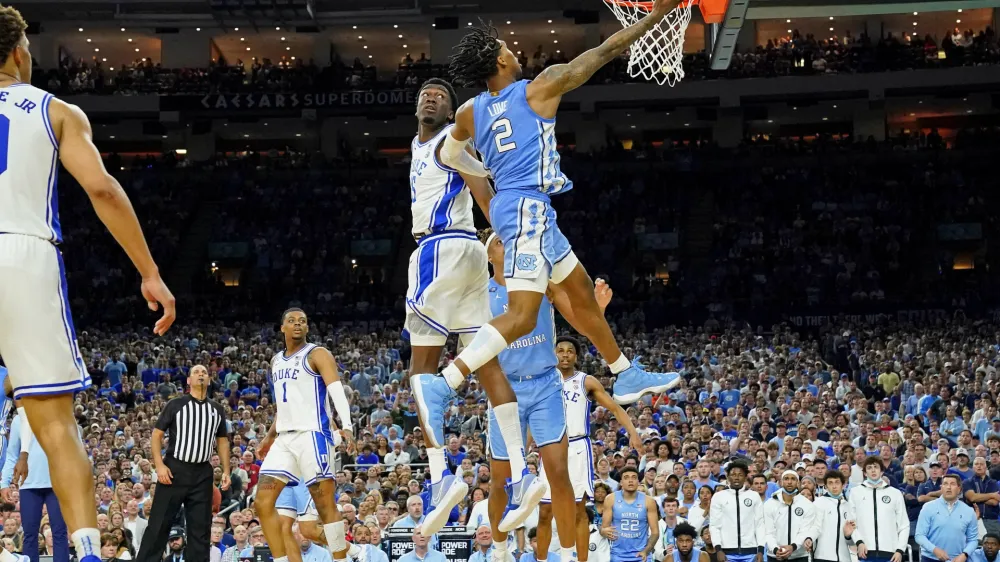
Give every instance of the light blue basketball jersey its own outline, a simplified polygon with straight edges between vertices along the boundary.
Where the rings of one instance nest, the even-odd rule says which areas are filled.
[[[555,352],[555,328],[553,308],[547,297],[543,296],[534,330],[529,334],[509,344],[507,348],[500,353],[498,358],[505,373],[511,377],[537,376],[549,373],[555,374],[558,361]],[[489,282],[489,297],[491,312],[495,318],[506,311],[508,302],[507,288],[491,278]]]
[[[475,146],[482,156],[486,167],[492,173],[497,191],[512,190],[525,190],[550,195],[566,192],[572,189],[572,183],[561,171],[555,131],[555,119],[545,119],[536,114],[526,100],[526,86],[531,82],[522,79],[497,92],[484,92],[474,98]]]
[[[649,535],[649,528],[644,493],[637,491],[636,498],[630,503],[625,501],[623,493],[620,489],[615,494],[615,500],[612,515],[618,538],[611,542],[611,562],[634,561],[640,559],[638,553],[646,547]]]
[[[690,558],[690,562],[696,562],[700,561],[701,549],[696,548],[692,548],[692,552]],[[681,562],[680,553],[675,547],[672,558],[673,558],[673,562]]]

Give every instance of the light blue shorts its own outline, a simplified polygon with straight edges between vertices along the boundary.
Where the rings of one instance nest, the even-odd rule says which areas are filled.
[[[566,420],[563,402],[562,379],[558,371],[553,368],[549,373],[537,376],[509,377],[510,382],[516,396],[522,433],[522,439],[526,442],[529,428],[536,446],[541,447],[561,441],[566,433]],[[507,448],[501,434],[498,422],[491,407],[488,412],[489,416],[489,427],[488,431],[490,455],[495,460],[509,460]]]
[[[556,220],[556,212],[546,197],[537,192],[514,190],[501,190],[494,197],[490,206],[491,221],[504,246],[505,254],[504,274],[510,290],[533,290],[544,293],[550,279],[555,283],[561,283],[575,267],[578,262],[567,239],[559,229]]]
[[[301,483],[295,486],[285,486],[280,493],[275,503],[275,506],[279,514],[293,519],[306,520],[313,520],[317,519],[315,506],[308,487]]]

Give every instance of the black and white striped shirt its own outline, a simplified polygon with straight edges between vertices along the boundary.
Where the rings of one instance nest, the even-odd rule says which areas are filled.
[[[174,399],[167,403],[158,420],[155,427],[168,434],[169,440],[165,454],[167,459],[172,458],[189,463],[207,463],[215,451],[217,437],[227,437],[224,411],[220,404],[211,400],[199,401],[188,394]]]

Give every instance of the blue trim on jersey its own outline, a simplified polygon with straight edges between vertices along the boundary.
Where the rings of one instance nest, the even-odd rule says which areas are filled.
[[[303,351],[310,348],[315,347],[313,344],[306,343],[297,351],[291,356],[286,356],[287,348],[280,353],[283,360],[290,360]],[[273,364],[273,358],[272,361]]]
[[[407,307],[416,315],[427,323],[430,327],[446,336],[451,332],[441,324],[435,321],[419,310],[415,303],[408,300],[407,303]]]
[[[566,427],[564,423],[561,433],[558,438],[551,439],[545,442],[540,443],[536,442],[536,447],[540,449],[543,447],[561,442],[566,435]]]
[[[447,181],[445,190],[441,197],[436,203],[431,215],[431,221],[428,227],[432,232],[436,232],[447,229],[452,223],[451,212],[455,199],[462,191],[465,187],[464,181],[458,173],[452,172],[448,172],[449,176]]]
[[[48,111],[50,103],[53,98],[52,94],[45,94],[42,101],[41,106],[42,116],[44,125],[54,149],[58,150],[58,146]]]
[[[327,402],[327,391],[325,381],[321,378],[315,378],[316,386],[316,392],[315,392],[319,426],[320,433],[332,440],[332,435],[330,432],[330,420],[325,406]]]
[[[457,238],[465,239],[478,240],[476,233],[462,230],[447,230],[423,236],[419,240],[417,245],[422,246],[431,242],[438,240]]]
[[[292,474],[286,471],[280,470],[270,469],[268,470],[260,470],[259,474],[261,475],[280,476],[288,479],[288,482],[297,484],[300,483],[299,478]]]
[[[309,354],[306,355],[301,364],[306,373],[312,376],[317,377],[321,377],[321,375],[314,371],[309,365],[308,361],[309,355],[311,351],[316,349],[319,346],[313,345],[311,350]]]
[[[50,240],[54,242],[62,242],[61,230],[58,218],[57,188],[58,176],[58,151],[54,151],[52,157],[49,174],[47,181],[47,196],[46,223],[52,235]]]
[[[80,375],[80,379],[74,383],[62,383],[51,385],[51,387],[73,385],[68,391],[84,389],[91,384],[89,373],[86,369],[80,354],[68,298],[68,292],[65,265],[61,253],[58,248],[54,248],[58,264],[60,279],[58,291],[63,304],[62,311],[62,318],[70,352],[73,356],[74,363]],[[19,391],[33,386],[22,386]],[[36,389],[42,385],[33,385]]]
[[[417,303],[421,302],[423,294],[429,286],[435,277],[437,261],[437,252],[438,240],[433,240],[426,244],[421,244],[418,250],[417,286],[412,300]]]

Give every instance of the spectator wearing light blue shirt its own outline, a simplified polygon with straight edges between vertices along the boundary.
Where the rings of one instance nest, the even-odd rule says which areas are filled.
[[[415,530],[412,536],[413,545],[413,549],[399,558],[397,562],[447,562],[446,557],[440,552],[428,546],[428,539]]]
[[[519,562],[539,562],[539,560],[546,562],[560,562],[560,556],[558,552],[551,552],[543,553],[544,557],[540,559],[538,558],[537,545],[537,528],[531,528],[528,533],[528,537],[532,552],[525,553],[519,558]]]
[[[961,432],[966,430],[967,426],[962,418],[956,416],[956,411],[954,406],[948,406],[946,410],[946,419],[942,420],[939,426],[939,433],[954,444]]]
[[[485,524],[479,526],[476,531],[475,538],[473,545],[473,551],[467,562],[491,562],[493,549],[493,540],[490,526]]]
[[[112,387],[120,384],[127,371],[126,365],[121,360],[113,354],[103,369]]]
[[[962,487],[961,480],[957,475],[949,474],[943,477],[941,487],[941,497],[925,504],[921,509],[918,519],[915,535],[915,540],[921,549],[921,562],[936,562],[940,560],[948,560],[954,562],[967,562],[977,548],[978,538],[978,528],[976,515],[973,509],[959,499]]]

